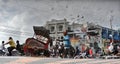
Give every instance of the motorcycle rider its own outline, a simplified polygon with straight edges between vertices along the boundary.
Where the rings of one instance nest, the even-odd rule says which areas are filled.
[[[7,48],[9,53],[9,56],[12,56],[12,50],[16,48],[15,42],[14,41],[12,37],[9,37],[9,41],[3,45],[9,44],[11,46]]]
[[[2,41],[2,48],[1,46],[2,50],[5,50],[4,41]]]

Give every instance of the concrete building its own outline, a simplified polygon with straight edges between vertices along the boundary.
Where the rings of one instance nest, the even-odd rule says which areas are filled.
[[[93,23],[88,23],[88,22],[83,24],[73,23],[69,24],[71,23],[69,22],[65,19],[61,20],[57,20],[53,19],[51,21],[47,21],[46,25],[45,27],[50,31],[50,35],[55,42],[54,44],[56,44],[56,39],[61,39],[59,38],[63,37],[63,32],[66,30],[70,31],[69,32],[69,34],[71,38],[71,42],[73,42],[72,45],[75,46],[79,46],[81,44],[85,44],[86,46],[93,47],[95,46],[94,43],[97,42],[99,47],[102,48],[107,45],[105,42],[110,42],[110,39],[107,39],[103,38],[103,34],[101,33],[103,33],[103,29],[106,28],[108,31],[108,33],[110,29],[111,30],[110,28],[103,27],[99,25],[97,25]],[[112,31],[114,35],[115,30],[112,30]],[[107,34],[106,36],[108,36]]]
[[[46,30],[47,28],[50,32],[50,35],[53,41],[56,41],[56,39],[61,39],[62,36],[63,38],[63,32],[67,30],[70,31],[67,33],[71,36],[69,37],[76,37],[74,36],[79,35],[80,37],[80,34],[84,34],[83,33],[81,30],[81,29],[83,25],[84,24],[73,23],[75,22],[71,23],[65,19],[59,20],[52,19],[51,21],[47,21],[46,26],[45,24]],[[81,36],[81,37],[82,37],[83,36]]]
[[[46,30],[47,28],[50,32],[50,35],[53,40],[58,39],[56,38],[61,38],[63,36],[63,32],[68,29],[69,22],[65,19],[61,20],[57,20],[53,19],[51,21],[47,21],[46,26],[45,24]]]
[[[103,48],[107,48],[108,45],[111,41],[111,39],[107,38],[112,34],[113,38],[114,36],[114,34],[116,39],[117,37],[118,36],[119,36],[119,42],[120,40],[120,31],[119,33],[117,36],[113,33],[117,32],[118,32],[117,30],[113,30],[109,28],[103,27],[99,25],[92,23],[87,23],[89,22],[81,24],[77,23],[71,23],[65,19],[61,20],[57,20],[53,19],[51,21],[47,21],[46,25],[45,27],[50,31],[50,35],[54,41],[59,38],[59,40],[62,36],[63,38],[63,32],[66,30],[70,31],[67,33],[70,35],[71,39],[70,38],[71,42],[71,45],[74,47],[78,46],[85,47],[83,46],[87,47],[91,47],[94,51],[94,54],[96,50],[100,48],[103,49]],[[111,34],[109,34],[110,30],[112,32]],[[104,31],[104,29],[106,30],[108,31]],[[57,42],[53,43],[56,44],[56,43]]]

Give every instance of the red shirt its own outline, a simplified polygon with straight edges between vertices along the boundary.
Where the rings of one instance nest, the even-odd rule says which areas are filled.
[[[92,49],[89,50],[89,51],[90,56],[91,55],[93,54]]]

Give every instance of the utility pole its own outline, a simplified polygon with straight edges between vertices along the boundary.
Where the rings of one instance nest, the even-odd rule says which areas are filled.
[[[110,23],[111,31],[113,28],[112,24],[113,18],[113,16],[111,14]],[[114,42],[113,35],[113,30],[112,32],[112,37],[111,35],[112,39],[112,44]]]
[[[65,17],[64,20],[64,31],[66,31],[66,30],[67,25],[66,27],[67,23],[66,21],[67,21]]]
[[[57,30],[57,22],[55,22],[55,44],[57,44],[57,37],[58,39],[57,35],[58,37]]]
[[[111,16],[110,21],[110,25],[111,29],[113,29],[112,24],[113,16]]]
[[[75,37],[75,33],[74,32],[75,27],[74,24],[75,26],[75,21],[73,21],[73,39]]]

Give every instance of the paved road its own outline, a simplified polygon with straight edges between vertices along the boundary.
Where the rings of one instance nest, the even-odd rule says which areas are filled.
[[[18,57],[16,56],[12,57],[8,56],[0,56],[0,64],[120,64],[120,59],[68,59],[54,58],[47,58],[33,57]]]

